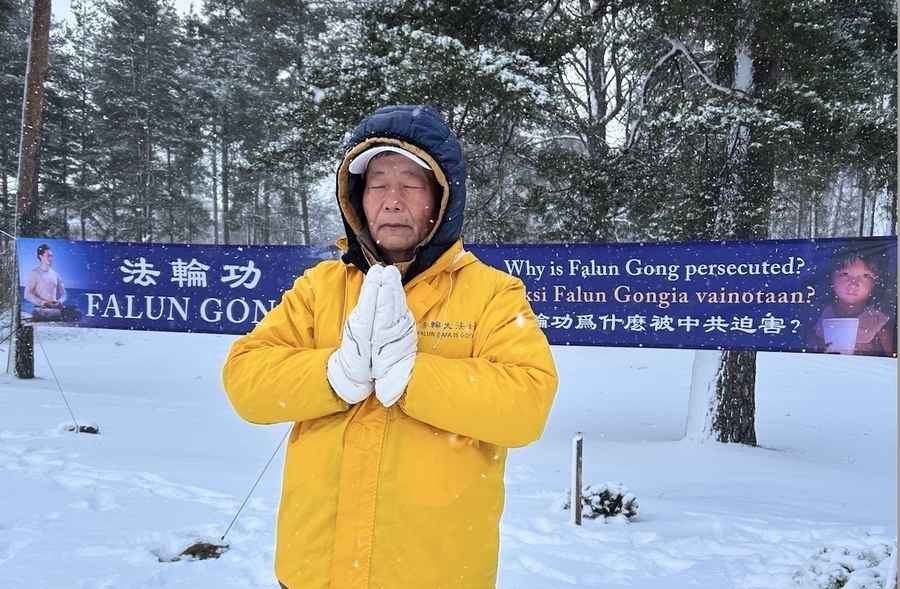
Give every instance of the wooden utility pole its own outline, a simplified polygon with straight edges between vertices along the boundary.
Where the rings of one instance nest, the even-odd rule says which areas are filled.
[[[26,82],[23,103],[18,173],[17,204],[15,219],[15,236],[33,234],[37,227],[37,201],[31,197],[37,180],[35,176],[40,153],[42,122],[42,110],[48,66],[48,51],[51,8],[49,0],[34,0],[26,74]],[[19,282],[17,264],[13,283],[14,319],[16,323],[15,345],[15,373],[20,378],[30,378],[34,377],[33,329],[20,324]],[[17,254],[13,260],[19,260]]]

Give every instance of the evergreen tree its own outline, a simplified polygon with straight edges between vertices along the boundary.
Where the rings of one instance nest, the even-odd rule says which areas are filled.
[[[322,241],[326,227],[338,225],[333,202],[320,203],[319,190],[339,159],[342,134],[376,107],[392,103],[428,103],[440,110],[463,141],[471,166],[466,238],[477,241],[596,241],[872,234],[887,225],[896,210],[895,6],[880,0],[843,3],[829,0],[721,2],[605,0],[455,2],[376,0],[362,4],[300,0],[213,0],[181,20],[163,0],[108,1],[94,14],[90,2],[73,4],[73,24],[56,32],[47,105],[46,154],[38,179],[46,204],[44,229],[55,234],[105,238],[269,242]],[[6,3],[17,8],[2,23],[5,77],[0,78],[0,151],[3,200],[0,214],[9,214],[16,171],[21,90],[28,23],[26,2]],[[737,83],[741,42],[750,49],[752,84],[745,90]]]
[[[255,54],[261,65],[266,87],[270,89],[269,106],[260,118],[266,128],[266,134],[249,155],[250,166],[268,178],[259,205],[259,236],[264,240],[280,239],[284,241],[310,243],[314,232],[315,187],[318,180],[331,174],[338,156],[338,146],[343,131],[331,124],[319,106],[322,93],[311,78],[316,48],[315,39],[325,31],[325,21],[333,11],[331,4],[291,0],[277,2],[251,2],[248,7],[250,19],[258,33],[254,36]],[[329,202],[321,213],[335,217],[334,203]],[[341,224],[335,219],[335,227]]]
[[[74,167],[67,176],[71,191],[73,215],[77,211],[77,238],[83,240],[88,238],[88,227],[100,210],[101,195],[98,190],[99,183],[100,145],[97,140],[96,131],[100,121],[100,113],[93,99],[97,82],[95,77],[96,69],[93,64],[95,32],[99,17],[97,10],[91,3],[80,0],[75,0],[71,5],[73,23],[64,25],[63,33],[67,41],[65,52],[67,58],[59,63],[68,65],[70,70],[66,76],[71,82],[72,94],[67,114],[71,124],[71,136],[69,140]],[[53,72],[60,68],[54,67]]]
[[[534,129],[543,106],[547,103],[547,70],[540,65],[535,37],[538,33],[537,21],[522,13],[523,3],[506,1],[449,3],[381,0],[364,4],[358,12],[334,16],[326,33],[317,40],[320,48],[312,79],[323,95],[319,105],[336,129],[348,129],[377,107],[389,104],[428,104],[442,113],[465,147],[469,166],[470,181],[465,234],[471,240],[498,240],[524,235],[527,214],[518,185],[528,177],[526,166],[518,162],[521,144]]]
[[[170,1],[142,0],[138,2],[111,0],[104,4],[104,14],[95,49],[97,71],[96,104],[103,114],[97,131],[99,140],[104,146],[101,175],[106,202],[104,237],[151,242],[158,234],[157,219],[166,188],[164,164],[160,162],[165,149],[171,148],[171,132],[179,126],[178,116],[184,108],[177,70],[184,57],[179,50],[177,17]]]
[[[547,107],[545,131],[533,144],[530,155],[539,174],[545,181],[535,184],[531,194],[532,207],[537,213],[536,226],[546,227],[548,240],[613,241],[624,237],[621,218],[626,206],[635,196],[641,172],[634,160],[619,157],[622,129],[626,123],[634,83],[634,58],[628,44],[630,35],[640,36],[640,20],[635,10],[613,6],[608,13],[592,13],[590,3],[585,0],[570,0],[553,3],[549,13],[544,14],[544,42],[550,49],[547,56],[552,60],[552,99]]]
[[[75,71],[73,61],[77,58],[65,50],[63,37],[58,29],[50,35],[49,60],[53,66],[48,74],[40,164],[40,195],[37,202],[39,210],[37,217],[39,233],[69,238],[69,211],[77,208],[74,185],[70,178],[77,167],[77,154],[78,148],[76,130],[77,118],[78,80],[72,75]]]
[[[219,162],[218,169],[220,191],[222,240],[225,244],[243,240],[236,233],[240,230],[246,207],[256,193],[257,187],[254,178],[240,173],[240,168],[245,165],[246,159],[239,146],[243,143],[251,144],[258,141],[260,106],[265,107],[263,96],[265,89],[255,63],[251,44],[252,30],[246,16],[246,3],[242,0],[218,0],[204,3],[205,24],[200,27],[200,34],[203,40],[203,53],[200,58],[205,68],[206,85],[201,90],[216,156]]]
[[[0,62],[0,226],[10,234],[14,223],[15,200],[16,196],[15,185],[18,169],[19,144],[21,132],[21,120],[30,25],[30,12],[25,1],[5,3],[4,16],[0,23],[0,53],[5,57]],[[0,241],[5,242],[8,238],[0,235]]]

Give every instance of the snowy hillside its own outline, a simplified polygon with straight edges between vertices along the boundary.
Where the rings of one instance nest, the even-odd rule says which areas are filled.
[[[500,586],[505,589],[557,589],[562,587],[689,588],[817,588],[828,575],[860,567],[846,587],[881,587],[869,580],[888,570],[884,554],[896,535],[896,359],[760,353],[757,419],[758,448],[682,442],[692,352],[676,350],[555,348],[562,384],[543,440],[510,454],[507,475],[507,508],[503,517]],[[280,457],[274,462],[227,539],[231,549],[219,560],[160,563],[198,539],[219,537],[288,426],[255,427],[236,418],[222,390],[219,371],[232,337],[226,336],[41,328],[38,333],[79,422],[100,425],[101,436],[66,434],[69,414],[39,348],[36,353],[38,378],[28,382],[0,374],[0,587],[55,589],[278,587],[272,574],[274,518],[280,487]],[[588,520],[582,528],[572,526],[559,506],[568,486],[570,439],[577,430],[585,433],[585,483],[621,482],[639,499],[640,515],[634,522]]]

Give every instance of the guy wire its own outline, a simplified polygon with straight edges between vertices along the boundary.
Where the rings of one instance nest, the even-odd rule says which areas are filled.
[[[77,421],[65,394],[58,378],[41,341],[37,336],[37,330],[35,330],[35,340],[37,341],[55,381],[66,406],[72,418],[75,428],[75,433],[79,433],[80,429]]]
[[[291,429],[289,428],[287,432],[286,432],[268,460],[245,498],[225,532],[221,537],[219,541],[223,541],[240,514],[246,504],[271,463],[290,433]]]

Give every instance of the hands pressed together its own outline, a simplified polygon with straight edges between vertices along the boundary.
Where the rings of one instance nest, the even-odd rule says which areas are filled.
[[[374,388],[376,396],[385,407],[389,407],[399,400],[406,388],[415,359],[417,346],[416,322],[407,305],[400,273],[396,267],[375,265],[369,269],[364,279],[358,303],[345,323],[340,347],[330,356],[327,367],[327,377],[337,396],[352,405],[367,399]]]

